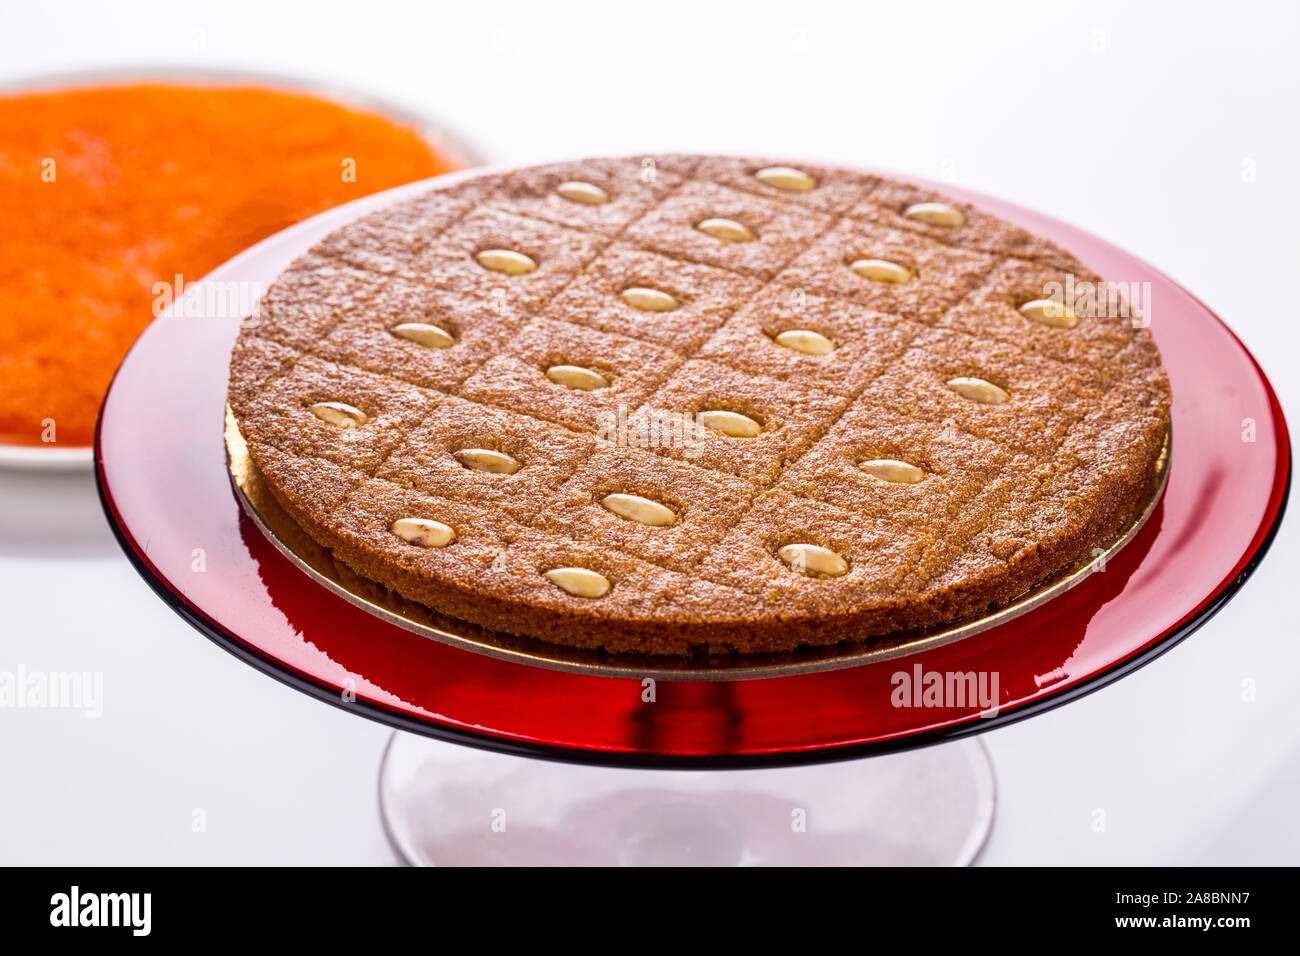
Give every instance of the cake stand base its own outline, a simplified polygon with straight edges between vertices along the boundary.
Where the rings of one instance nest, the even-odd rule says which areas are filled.
[[[380,806],[387,833],[398,853],[411,865],[636,865],[669,866],[791,865],[967,865],[974,859],[991,829],[995,802],[994,778],[985,747],[974,739],[848,762],[752,770],[674,771],[577,765],[490,753],[397,731],[388,742],[380,772]]]

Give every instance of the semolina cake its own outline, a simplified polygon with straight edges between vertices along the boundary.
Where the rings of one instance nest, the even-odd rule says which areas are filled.
[[[1061,292],[1103,282],[1067,251],[991,214],[910,185],[850,170],[734,157],[672,155],[561,163],[467,177],[366,217],[327,237],[280,276],[240,333],[231,361],[229,401],[254,461],[287,513],[345,565],[408,599],[479,626],[565,645],[644,654],[756,653],[835,644],[977,615],[1088,559],[1138,516],[1152,492],[1169,424],[1170,387],[1150,332],[1130,315],[1079,307]]]

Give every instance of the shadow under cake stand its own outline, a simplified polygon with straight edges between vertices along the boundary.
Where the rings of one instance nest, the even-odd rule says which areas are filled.
[[[228,357],[242,317],[163,314],[135,343],[108,391],[96,436],[96,474],[104,509],[125,552],[157,593],[198,630],[245,661],[305,693],[396,728],[381,770],[380,801],[387,830],[403,858],[416,863],[969,863],[981,847],[993,819],[994,783],[987,756],[973,735],[1045,711],[1129,673],[1191,634],[1237,591],[1267,550],[1285,505],[1290,473],[1289,437],[1277,399],[1250,354],[1212,313],[1173,282],[1136,259],[1074,228],[1004,202],[946,187],[942,189],[1067,247],[1109,280],[1150,282],[1149,316],[1174,388],[1173,426],[1159,493],[1095,568],[1075,569],[984,620],[825,651],[756,660],[642,661],[567,652],[425,615],[310,553],[257,494],[255,470],[240,467],[238,432],[222,442]],[[471,170],[367,197],[272,236],[219,268],[208,280],[265,285],[320,237],[363,214],[399,199],[478,174]],[[991,707],[896,706],[896,674],[998,674],[999,700]]]

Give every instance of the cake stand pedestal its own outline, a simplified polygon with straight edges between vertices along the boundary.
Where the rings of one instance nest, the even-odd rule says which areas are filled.
[[[381,767],[379,797],[386,832],[399,855],[412,865],[577,865],[726,866],[749,865],[966,865],[973,861],[991,830],[995,801],[994,778],[985,746],[973,739],[845,763],[715,772],[654,770],[567,764],[462,748],[399,731],[389,739]]]

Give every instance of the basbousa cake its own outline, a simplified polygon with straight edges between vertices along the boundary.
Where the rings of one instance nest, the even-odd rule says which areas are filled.
[[[229,401],[256,464],[286,512],[345,565],[407,598],[477,625],[566,645],[638,653],[767,652],[849,641],[979,614],[1091,556],[1137,516],[1151,494],[1169,423],[1169,385],[1150,333],[1128,313],[1078,308],[1059,291],[1103,284],[1068,252],[992,215],[905,184],[843,169],[723,157],[659,156],[567,162],[457,180],[334,232],[280,276],[240,335],[232,357]]]

